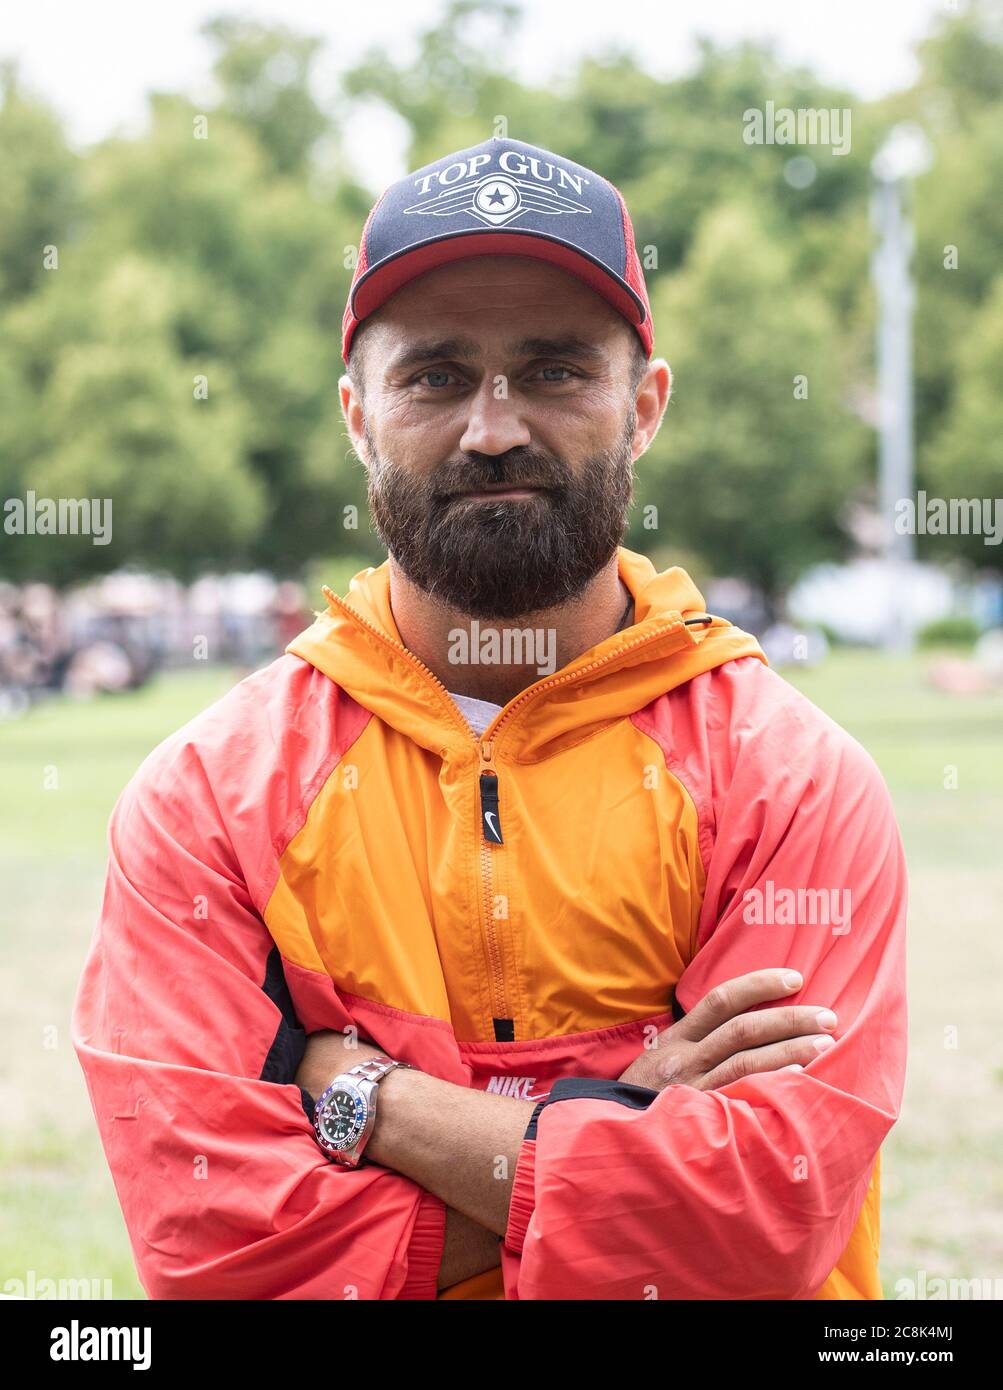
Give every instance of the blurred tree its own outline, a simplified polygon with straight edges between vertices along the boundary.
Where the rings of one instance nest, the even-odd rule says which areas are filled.
[[[42,256],[47,246],[65,247],[79,211],[79,160],[67,147],[57,119],[48,107],[25,90],[14,62],[0,63],[0,303],[13,301],[38,287],[46,272]]]
[[[518,138],[518,115],[527,100],[525,91],[508,74],[505,63],[506,42],[521,21],[521,9],[509,0],[449,0],[440,17],[418,35],[415,58],[402,66],[392,63],[383,49],[371,48],[344,76],[344,92],[349,98],[381,101],[403,118],[412,133],[407,167],[418,168],[449,151],[477,143],[497,132],[492,123],[499,114],[510,124],[507,133]]]
[[[956,345],[956,383],[951,408],[927,451],[923,481],[931,497],[986,500],[998,508],[1003,525],[1003,457],[999,443],[1003,437],[1003,397],[999,388],[1003,378],[1003,273],[996,277],[985,303],[968,323],[965,337]],[[1003,571],[1003,544],[974,530],[969,534],[920,536],[917,549],[926,558],[939,559],[949,556],[963,556],[978,567]],[[980,524],[993,523],[993,516],[984,519],[980,511]]]
[[[961,346],[974,330],[974,322],[991,294],[999,268],[1003,236],[1003,102],[972,117],[968,131],[938,132],[933,165],[916,188],[917,245],[912,267],[917,284],[915,343],[917,426],[921,482],[925,473],[926,444],[934,439],[950,407],[958,377]]]
[[[945,454],[945,440],[959,435],[948,428],[957,390],[964,389],[961,362],[970,360],[968,345],[984,306],[992,296],[1003,243],[1003,5],[998,0],[974,0],[962,9],[934,17],[930,35],[917,46],[922,70],[915,86],[882,103],[887,126],[902,118],[918,121],[933,144],[931,169],[916,184],[912,205],[918,240],[912,266],[917,288],[915,327],[915,385],[918,486],[945,490],[943,495],[970,496],[974,480],[967,475],[967,458]],[[931,544],[920,539],[921,554]]]
[[[340,371],[340,322],[350,274],[342,249],[356,232],[339,194],[321,199],[302,176],[278,174],[256,134],[222,110],[201,114],[186,99],[162,94],[151,99],[151,128],[141,140],[106,140],[86,160],[86,215],[79,234],[40,290],[9,311],[0,356],[0,382],[11,380],[12,410],[2,430],[10,450],[0,467],[10,496],[58,485],[63,496],[96,496],[95,488],[116,482],[115,542],[90,549],[69,538],[61,545],[5,545],[5,573],[64,575],[134,561],[185,573],[240,564],[296,573],[310,554],[331,550],[331,516],[346,499],[364,504],[365,491],[332,414]],[[106,299],[115,285],[128,285],[136,305]],[[264,63],[273,61],[275,48],[261,43],[255,51]],[[205,400],[193,397],[196,380],[203,380]],[[327,468],[316,464],[326,448]]]
[[[13,63],[0,66],[0,480],[7,497],[57,489],[65,496],[115,496],[115,542],[104,548],[71,536],[43,546],[0,535],[2,575],[68,578],[128,561],[188,573],[234,564],[300,574],[313,556],[383,557],[366,510],[364,471],[349,447],[337,399],[341,318],[358,238],[374,193],[344,173],[340,125],[358,103],[385,103],[410,129],[409,168],[501,132],[545,146],[598,169],[621,189],[630,206],[655,308],[656,349],[675,369],[674,402],[655,446],[641,463],[639,498],[659,505],[658,536],[633,526],[635,544],[682,550],[696,567],[745,575],[777,597],[805,565],[846,551],[845,506],[873,487],[875,438],[857,422],[873,404],[873,295],[869,279],[869,158],[895,120],[920,119],[938,148],[935,169],[917,183],[917,429],[921,477],[954,496],[994,487],[989,449],[977,447],[977,429],[993,418],[988,383],[996,369],[998,249],[1003,235],[1003,48],[998,0],[982,0],[933,24],[916,85],[877,102],[861,102],[782,62],[770,47],[701,44],[685,76],[662,82],[615,45],[585,59],[564,77],[534,89],[516,80],[509,57],[523,11],[511,0],[454,0],[418,33],[415,57],[397,64],[375,49],[345,74],[324,104],[317,94],[318,39],[231,15],[208,23],[218,95],[205,107],[166,91],[151,96],[149,128],[138,138],[106,140],[79,157],[68,150],[55,115],[23,87]],[[745,143],[744,114],[770,100],[777,106],[850,109],[852,150]],[[793,398],[797,375],[808,377],[808,399]],[[59,264],[44,269],[43,247],[56,246]],[[949,247],[957,246],[957,270],[944,264]]]
[[[959,128],[980,117],[985,108],[1003,103],[1003,7],[998,0],[969,0],[963,7],[951,6],[950,12],[933,15],[931,33],[917,45],[922,71],[914,93],[931,115],[931,96],[934,112],[947,110],[953,117]]]
[[[61,582],[128,564],[162,564],[188,578],[211,561],[221,566],[237,565],[265,516],[264,488],[244,462],[242,446],[251,421],[247,406],[228,387],[229,368],[214,360],[200,363],[211,386],[207,399],[196,399],[197,383],[176,350],[171,325],[174,284],[170,269],[128,254],[86,284],[69,281],[74,302],[64,307],[58,289],[11,321],[16,340],[36,352],[59,340],[60,328],[78,317],[75,332],[54,356],[42,389],[38,391],[32,457],[14,493],[56,498],[112,499],[112,541],[96,546],[90,536],[4,536],[5,569],[18,575]]]
[[[210,21],[201,29],[216,45],[219,53],[213,69],[223,94],[219,109],[243,127],[267,155],[272,172],[287,176],[303,176],[308,172],[311,154],[320,137],[328,131],[329,117],[316,103],[309,88],[313,64],[322,47],[321,39],[296,34],[283,27],[268,25],[233,15],[224,15]]]
[[[686,267],[659,296],[653,315],[671,326],[674,397],[654,447],[639,465],[638,503],[657,507],[657,534],[704,554],[715,573],[738,576],[755,583],[774,605],[807,565],[844,554],[849,543],[841,522],[846,500],[862,481],[862,430],[844,406],[852,374],[841,358],[832,313],[823,299],[794,278],[787,241],[756,205],[724,204],[706,215]],[[642,509],[630,534],[640,549],[650,535]]]

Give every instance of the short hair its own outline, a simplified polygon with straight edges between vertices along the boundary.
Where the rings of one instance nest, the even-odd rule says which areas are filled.
[[[649,359],[648,354],[639,336],[636,331],[631,330],[631,358],[629,372],[629,386],[631,394],[635,392],[649,365]]]
[[[359,324],[354,332],[346,366],[350,380],[360,403],[364,403],[365,351],[364,341],[366,328],[373,321],[369,319]],[[648,355],[638,334],[631,328],[631,354],[628,380],[630,393],[634,394],[648,366]]]
[[[365,367],[364,344],[365,330],[373,320],[363,320],[354,331],[346,365],[348,374],[355,392],[361,404],[364,400],[364,389]]]

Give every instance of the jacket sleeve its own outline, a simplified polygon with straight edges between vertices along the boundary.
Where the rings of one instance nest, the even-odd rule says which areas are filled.
[[[231,823],[258,824],[263,810],[246,788],[225,816],[198,752],[185,741],[168,757],[163,746],[149,758],[117,801],[110,825],[110,852],[103,905],[74,1003],[72,1033],[144,1288],[152,1299],[435,1299],[446,1211],[442,1202],[408,1179],[374,1165],[352,1170],[333,1167],[315,1144],[305,1093],[292,1081],[306,1044],[286,991],[280,956],[265,926],[228,833]]]
[[[758,662],[734,662],[722,674],[698,677],[694,692],[649,729],[697,800],[706,859],[706,883],[695,955],[677,984],[676,1011],[680,1017],[716,985],[757,968],[790,966],[803,973],[804,987],[790,1002],[830,1006],[837,1014],[836,1042],[800,1072],[778,1071],[751,1076],[711,1092],[673,1084],[660,1092],[608,1081],[561,1080],[538,1106],[519,1153],[503,1259],[508,1298],[796,1299],[813,1297],[837,1264],[860,1213],[879,1146],[899,1113],[906,1063],[905,937],[906,877],[903,851],[886,787],[873,761],[851,737]]]

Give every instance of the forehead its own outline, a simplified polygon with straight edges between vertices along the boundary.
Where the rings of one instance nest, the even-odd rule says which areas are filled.
[[[403,345],[415,336],[454,334],[487,346],[516,345],[533,338],[573,335],[612,351],[618,338],[626,342],[633,330],[605,300],[577,278],[555,266],[523,256],[475,256],[439,267],[402,286],[372,317],[374,336],[382,337],[385,348]]]

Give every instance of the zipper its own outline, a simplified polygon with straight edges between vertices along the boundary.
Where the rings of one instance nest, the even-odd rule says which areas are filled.
[[[480,849],[484,898],[484,930],[492,976],[492,1022],[496,1041],[514,1041],[514,1021],[508,1006],[501,949],[493,925],[491,845],[504,843],[500,821],[497,772],[492,764],[499,729],[530,699],[613,661],[629,650],[679,631],[680,627],[674,625],[657,633],[637,638],[610,654],[574,671],[527,688],[485,731],[480,746],[479,781],[482,833]],[[689,635],[684,623],[681,629]],[[492,833],[497,827],[497,837]]]
[[[500,822],[497,773],[491,765],[493,746],[492,740],[482,740],[480,748],[479,786],[483,840],[490,844],[504,844]]]
[[[494,721],[479,738],[472,732],[440,679],[408,649],[363,617],[326,586],[322,589],[328,599],[395,651],[402,654],[428,677],[449,707],[452,722],[463,725],[464,731],[471,736],[479,754],[478,783],[481,830],[479,847],[482,891],[483,931],[489,961],[492,1022],[496,1041],[514,1041],[514,1024],[508,1003],[501,946],[493,925],[493,878],[491,858],[493,846],[504,844],[500,819],[498,775],[494,759],[499,729],[530,699],[612,662],[627,652],[683,631],[689,636],[688,626],[682,622],[632,640],[612,653],[575,670],[528,687]]]
[[[483,900],[484,935],[489,961],[492,1025],[496,1041],[514,1041],[514,1021],[507,1002],[503,954],[494,923],[492,846],[503,843],[500,821],[497,772],[493,765],[494,740],[482,737],[479,744],[479,764],[478,775],[481,815],[480,863]]]
[[[328,598],[352,618],[397,652],[401,653],[428,677],[442,695],[455,724],[461,724],[466,735],[473,738],[475,745],[479,742],[449,695],[447,688],[432,671],[401,643],[390,637],[348,605],[327,586],[322,586],[322,590]]]
[[[482,897],[483,932],[489,964],[492,1023],[496,1041],[514,1041],[512,1021],[506,1000],[503,959],[493,920],[493,880],[490,845],[502,843],[499,819],[497,774],[492,765],[493,741],[483,736],[477,737],[461,714],[444,684],[424,663],[405,647],[359,614],[326,586],[324,591],[329,600],[395,651],[401,654],[427,676],[448,707],[452,723],[460,725],[479,753],[478,787],[480,806],[479,856]],[[499,827],[497,836],[491,836],[492,827]]]

